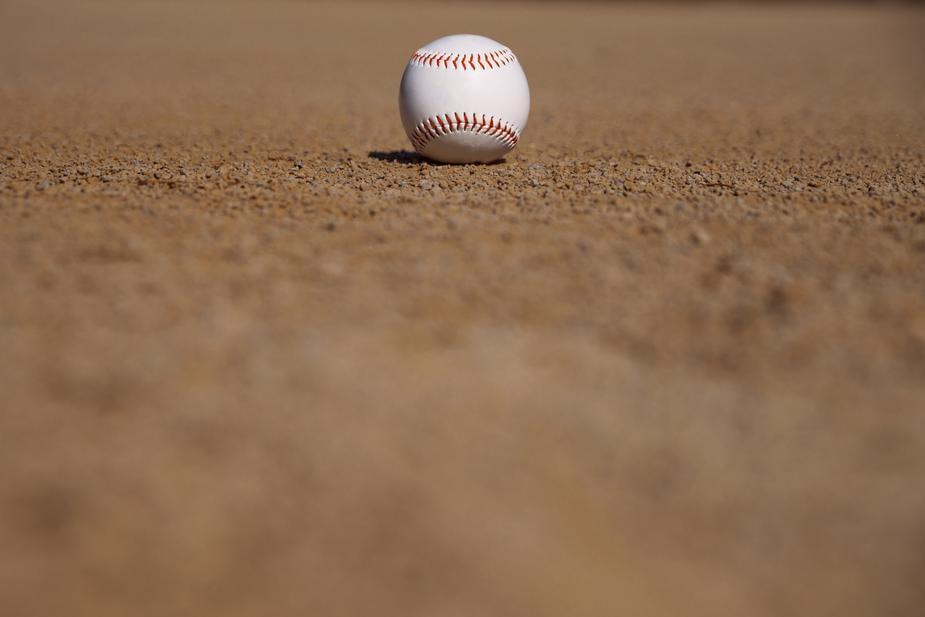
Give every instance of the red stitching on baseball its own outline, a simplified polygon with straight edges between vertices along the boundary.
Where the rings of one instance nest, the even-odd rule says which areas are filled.
[[[519,131],[512,125],[492,116],[488,120],[483,113],[480,120],[476,113],[470,118],[467,112],[463,112],[461,120],[459,112],[452,112],[452,118],[450,113],[427,118],[421,121],[411,133],[410,139],[416,150],[421,153],[431,141],[448,134],[460,132],[473,132],[477,134],[484,134],[494,138],[506,146],[509,151],[515,147],[519,140]]]
[[[459,70],[491,70],[505,66],[516,61],[516,57],[510,49],[505,48],[481,54],[456,54],[431,52],[423,49],[419,50],[412,55],[410,61],[412,65]]]

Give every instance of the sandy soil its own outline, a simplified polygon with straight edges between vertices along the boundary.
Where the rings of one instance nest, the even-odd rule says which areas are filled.
[[[925,10],[918,8],[651,8],[563,3],[485,5],[246,3],[32,2],[4,0],[0,12],[0,614],[7,616],[262,615],[498,616],[704,615],[913,615],[925,608],[925,150]],[[519,55],[533,87],[534,111],[520,148],[501,165],[469,167],[432,166],[411,155],[397,116],[397,84],[406,60],[417,46],[450,31],[483,33],[508,43]]]

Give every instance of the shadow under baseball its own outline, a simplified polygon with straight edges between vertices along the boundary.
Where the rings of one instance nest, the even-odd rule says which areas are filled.
[[[367,154],[369,158],[381,161],[405,165],[422,165],[424,164],[433,165],[439,164],[426,158],[417,153],[405,150],[396,150],[394,151],[372,151]]]
[[[368,158],[386,162],[404,165],[422,165],[441,166],[450,164],[430,160],[415,152],[404,150],[396,150],[392,151],[372,151],[368,153]],[[478,163],[478,165],[495,165],[505,163],[505,158],[491,163]]]

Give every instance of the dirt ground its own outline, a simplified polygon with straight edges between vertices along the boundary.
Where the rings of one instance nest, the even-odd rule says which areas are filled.
[[[8,617],[177,615],[580,616],[910,616],[925,611],[925,9],[913,7],[638,6],[560,3],[55,2],[0,1],[0,614]],[[397,86],[405,62],[418,45],[452,32],[477,32],[501,40],[517,52],[531,82],[534,111],[519,148],[500,165],[457,167],[426,164],[411,154],[397,114]]]

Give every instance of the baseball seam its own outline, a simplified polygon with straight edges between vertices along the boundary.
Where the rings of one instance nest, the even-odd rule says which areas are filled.
[[[436,53],[421,49],[414,53],[410,60],[411,65],[460,70],[492,70],[516,62],[517,58],[510,49],[502,48],[502,49],[490,52],[475,54],[462,54]]]
[[[469,132],[486,135],[494,138],[506,146],[509,151],[514,149],[519,140],[519,130],[511,124],[493,116],[473,114],[455,112],[426,118],[417,124],[409,136],[412,143],[418,152],[422,152],[429,143],[445,135],[461,132]]]

